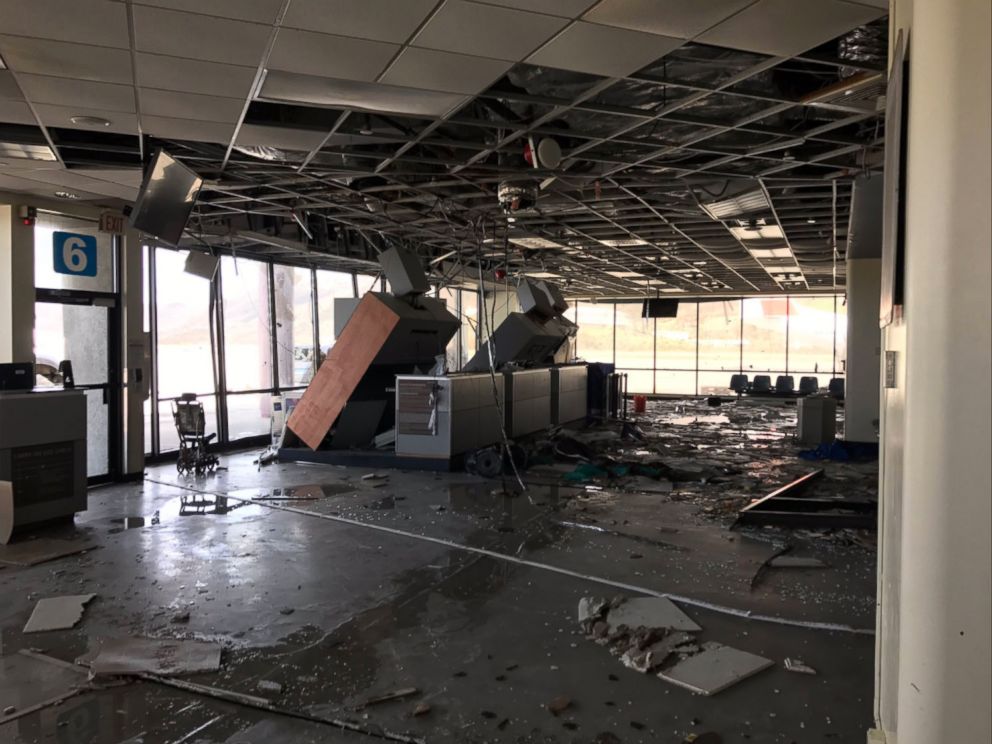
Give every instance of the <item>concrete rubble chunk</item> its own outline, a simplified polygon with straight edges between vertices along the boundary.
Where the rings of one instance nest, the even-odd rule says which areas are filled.
[[[597,619],[602,615],[608,604],[605,599],[592,597],[584,597],[580,599],[578,606],[578,622],[583,623],[589,620],[593,620]]]
[[[696,632],[702,629],[669,599],[662,597],[642,597],[630,599],[609,610],[606,619],[612,629],[624,625],[630,628],[644,627],[649,628],[665,628],[675,630]]]

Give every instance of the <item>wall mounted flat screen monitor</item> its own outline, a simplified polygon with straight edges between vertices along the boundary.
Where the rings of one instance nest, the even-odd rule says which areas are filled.
[[[661,298],[649,298],[644,301],[642,308],[642,318],[673,318],[677,317],[678,311],[678,301],[676,300]]]
[[[177,246],[202,186],[202,179],[191,170],[161,150],[157,150],[147,170],[134,207],[130,216],[130,223],[133,228],[156,238],[165,244]]]

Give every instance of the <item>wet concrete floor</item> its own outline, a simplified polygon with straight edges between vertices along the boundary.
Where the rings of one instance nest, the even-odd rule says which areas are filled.
[[[181,479],[170,464],[149,468],[144,483],[91,490],[90,509],[57,535],[96,542],[98,549],[31,567],[0,567],[0,707],[19,710],[75,692],[72,696],[0,726],[0,742],[149,743],[373,742],[387,740],[441,742],[682,742],[692,733],[716,732],[723,742],[861,742],[872,720],[873,636],[809,628],[801,623],[822,622],[869,630],[874,624],[874,560],[870,533],[771,529],[728,530],[733,505],[817,466],[798,460],[790,437],[796,410],[753,406],[715,413],[692,403],[653,402],[642,422],[648,440],[627,447],[678,462],[737,463],[717,477],[676,482],[668,494],[637,481],[566,484],[555,478],[575,463],[530,470],[526,492],[463,474],[380,471],[381,478],[363,479],[368,469],[281,463],[258,469],[250,452],[222,458],[227,469],[207,478]],[[580,597],[635,593],[609,585],[609,581],[719,605],[721,612],[686,603],[683,608],[703,629],[700,640],[716,640],[773,659],[775,667],[708,699],[623,667],[603,648],[585,639],[575,620]],[[183,677],[191,682],[268,699],[293,717],[144,681],[88,690],[86,674],[20,653],[28,648],[70,663],[104,639],[133,636],[211,641],[225,647],[220,672]],[[20,632],[38,598],[91,592],[98,595],[74,629],[26,635]],[[785,543],[798,555],[821,558],[827,569],[766,571],[752,588],[759,566]],[[872,465],[827,464],[829,489],[871,491]],[[418,692],[400,700],[362,708],[371,699],[410,686]],[[783,670],[784,658],[800,658],[819,673],[808,677]],[[570,708],[556,716],[546,706],[559,695],[570,698]],[[784,619],[787,625],[740,617],[747,612]],[[362,732],[335,729],[331,720],[346,720]],[[465,546],[518,559],[506,560],[454,546]],[[262,682],[279,684],[279,692],[260,692]]]

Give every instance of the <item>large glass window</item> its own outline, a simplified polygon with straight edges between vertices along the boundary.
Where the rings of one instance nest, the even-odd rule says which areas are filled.
[[[330,271],[316,270],[317,284],[317,303],[320,353],[323,357],[333,346],[336,340],[335,327],[335,299],[348,298],[354,298],[354,289],[353,276],[349,273]]]
[[[788,298],[784,297],[755,298],[747,298],[742,301],[743,312],[742,317],[743,328],[740,342],[742,346],[742,371],[750,376],[756,373],[776,375],[785,374],[788,325]]]
[[[835,310],[835,297],[818,298],[791,297],[789,315],[789,349],[788,366],[791,373],[820,376],[820,384],[825,387],[829,377],[833,376],[835,335],[834,331],[836,315]],[[844,326],[846,331],[846,323],[837,323]]]
[[[652,370],[654,366],[655,323],[653,318],[642,318],[642,304],[616,304],[615,333],[617,338],[615,361],[618,368],[631,369]]]
[[[612,363],[614,359],[613,349],[614,331],[614,309],[616,305],[609,303],[601,303],[583,302],[577,312],[579,329],[581,354],[583,359],[589,362]]]
[[[268,264],[256,261],[223,257],[221,263],[224,328],[226,384],[229,392],[272,389],[271,359],[272,353],[269,296]]]
[[[215,389],[210,333],[210,280],[184,272],[185,253],[156,248],[157,347],[156,352],[158,391],[159,398],[173,398],[184,393],[213,394]]]
[[[455,371],[460,368],[459,353],[459,334],[457,331],[446,347],[446,364],[448,370]],[[445,303],[447,310],[456,317],[459,317],[458,300],[458,291],[447,288],[443,288],[438,293],[438,299]]]
[[[699,341],[698,366],[699,370],[726,371],[728,375],[739,371],[741,344],[741,304],[738,300],[699,303],[698,337]]]
[[[679,302],[677,316],[673,318],[656,318],[656,367],[661,370],[696,370],[697,324],[697,303]],[[669,392],[659,388],[658,392]]]
[[[461,290],[461,334],[462,364],[467,362],[476,354],[478,335],[478,292],[471,290]]]
[[[274,289],[276,317],[276,342],[278,354],[278,380],[281,389],[304,386],[309,383],[315,371],[316,359],[313,328],[311,270],[302,268],[278,265],[274,269]]]

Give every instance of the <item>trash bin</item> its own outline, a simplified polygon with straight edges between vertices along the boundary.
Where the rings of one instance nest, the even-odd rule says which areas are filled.
[[[634,408],[634,413],[643,413],[646,411],[646,407],[647,399],[645,395],[638,394],[633,396]]]

